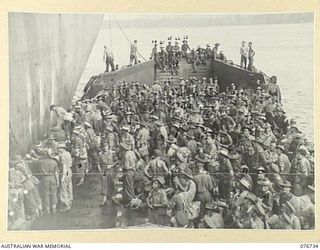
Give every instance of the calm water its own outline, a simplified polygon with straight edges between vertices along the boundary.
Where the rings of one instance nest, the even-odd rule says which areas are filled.
[[[170,36],[182,38],[186,33],[189,37],[190,48],[199,45],[204,46],[209,43],[211,46],[216,42],[221,43],[220,47],[231,61],[232,60],[238,64],[240,59],[239,52],[241,40],[252,41],[256,52],[255,62],[255,66],[269,75],[277,75],[279,84],[282,92],[284,108],[288,117],[296,119],[300,128],[306,135],[308,139],[313,141],[314,136],[314,34],[313,24],[309,23],[305,24],[256,25],[248,26],[192,27],[187,27],[123,29],[131,40],[137,39],[139,52],[147,59],[150,57],[152,46],[151,41],[156,39],[158,40],[165,40]],[[105,65],[102,59],[103,55],[103,45],[111,45],[115,58],[115,64],[124,65],[128,64],[129,60],[129,52],[130,48],[129,43],[119,29],[113,23],[110,29],[101,29],[96,42],[93,48],[86,67],[81,78],[77,94],[81,96],[83,87],[92,75],[102,73],[105,69]]]

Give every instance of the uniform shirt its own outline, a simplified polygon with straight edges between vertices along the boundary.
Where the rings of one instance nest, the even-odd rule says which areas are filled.
[[[40,177],[45,176],[55,176],[55,175],[58,171],[58,164],[56,160],[48,158],[42,158],[44,159],[39,159],[36,164],[37,165],[37,169],[40,176]]]
[[[280,172],[283,173],[290,173],[291,165],[290,161],[287,155],[282,153],[279,156],[278,160],[278,164],[280,168]],[[281,170],[282,169],[284,170]]]
[[[100,165],[103,167],[108,167],[108,165],[110,165],[114,164],[114,155],[112,151],[108,151],[110,152],[103,152],[99,155]]]
[[[310,171],[310,164],[308,160],[304,156],[302,159],[298,161],[297,169],[297,173],[305,175],[308,175]]]
[[[70,153],[67,151],[63,152],[60,155],[60,161],[62,166],[66,168],[66,169],[71,168],[72,164],[72,159]]]
[[[252,48],[251,46],[248,51],[248,57],[252,58],[253,57],[255,56],[255,52]]]
[[[77,135],[73,138],[72,143],[73,149],[72,153],[74,157],[75,156],[79,157],[81,152],[84,150],[84,142],[80,136]]]
[[[200,173],[194,177],[194,181],[196,185],[197,189],[197,193],[202,193],[206,191],[209,192],[213,189],[213,186],[211,178],[207,173]]]
[[[150,193],[150,196],[149,201],[151,205],[155,204],[159,204],[166,205],[168,204],[168,200],[165,191],[161,188],[157,190],[153,189]]]
[[[128,145],[131,145],[132,148],[130,149],[134,149],[135,147],[135,140],[133,136],[129,133],[124,133],[121,139],[122,142]]]
[[[95,134],[93,129],[91,128],[87,128],[86,130],[87,140],[90,148],[93,148],[95,144],[94,142],[95,138]]]
[[[223,117],[219,120],[221,120],[221,127],[223,127],[224,125],[224,127],[228,132],[230,128],[236,125],[236,124],[232,117],[227,115],[228,116]]]
[[[179,45],[175,45],[173,48],[174,52],[179,52],[180,50],[180,46]]]
[[[114,57],[112,52],[109,48],[105,48],[104,50],[103,57],[104,60],[111,59],[112,61]]]
[[[191,49],[190,48],[188,44],[184,43],[181,47],[181,50],[184,52],[188,52],[186,51]]]
[[[136,55],[137,51],[137,44],[133,43],[132,45],[131,43],[131,49],[130,54],[132,55]]]
[[[106,141],[111,149],[116,149],[114,148],[118,147],[119,143],[119,138],[117,133],[113,132],[110,132],[107,134]]]
[[[135,168],[137,160],[137,158],[134,152],[130,150],[131,151],[126,151],[125,155],[124,156],[124,167],[126,170],[133,169]]]
[[[170,54],[173,50],[173,46],[171,45],[167,45],[166,48],[167,53],[169,53]]]
[[[194,140],[192,139],[188,141],[187,146],[187,147],[190,151],[192,155],[195,155],[197,150],[197,142]]]
[[[140,146],[147,143],[149,141],[150,137],[150,133],[148,129],[144,127],[143,127],[138,131],[137,138],[137,142],[139,145]]]
[[[58,129],[54,131],[51,131],[51,133],[54,139],[59,142],[63,142],[67,140],[66,131],[62,130],[64,129],[58,128],[60,129],[56,128]]]
[[[243,56],[247,57],[248,55],[248,47],[244,46],[241,46],[240,50],[240,54]]]

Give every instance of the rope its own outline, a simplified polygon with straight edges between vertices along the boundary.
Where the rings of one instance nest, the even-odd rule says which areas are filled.
[[[109,31],[110,43],[110,47],[112,51],[112,40],[111,27],[111,17],[109,20]]]
[[[123,34],[129,43],[132,44],[131,40],[129,38],[123,30],[119,23],[115,17],[114,15],[113,17],[120,30]],[[147,61],[139,51],[137,51],[138,55],[145,61]]]

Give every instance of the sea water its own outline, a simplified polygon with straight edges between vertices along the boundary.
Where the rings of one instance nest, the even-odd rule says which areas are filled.
[[[217,42],[221,44],[220,48],[228,58],[238,64],[240,63],[240,47],[243,40],[253,42],[253,48],[256,53],[254,65],[269,76],[276,75],[278,79],[278,83],[281,89],[284,109],[288,117],[296,120],[300,129],[310,141],[314,141],[314,27],[313,23],[301,23],[297,24],[278,24],[258,25],[195,27],[176,27],[164,28],[160,27],[150,28],[123,28],[123,31],[131,41],[138,40],[138,50],[146,60],[149,60],[152,48],[152,40],[165,41],[172,35],[173,39],[187,35],[190,47],[195,48],[199,45],[205,47],[208,43],[212,47]],[[119,28],[114,23],[108,27],[101,29],[86,66],[78,86],[77,95],[81,97],[83,88],[86,84],[92,75],[102,73],[105,69],[105,64],[103,60],[103,45],[111,46],[115,59],[115,63],[120,67],[129,63],[130,44]],[[141,62],[145,61],[140,57]]]

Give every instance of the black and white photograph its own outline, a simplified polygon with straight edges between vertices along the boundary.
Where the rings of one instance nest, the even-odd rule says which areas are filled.
[[[315,230],[315,172],[314,153],[315,24],[313,12],[209,13],[53,13],[9,12],[8,17],[9,107],[9,135],[8,180],[6,231],[111,230],[173,230],[245,230],[250,232],[258,230]]]

